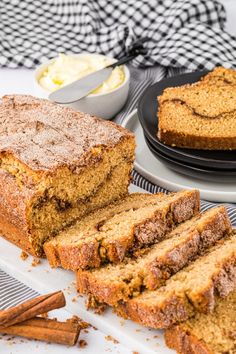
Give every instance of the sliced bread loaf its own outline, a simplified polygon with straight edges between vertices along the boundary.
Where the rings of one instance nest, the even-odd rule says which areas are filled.
[[[209,314],[198,313],[192,318],[185,322],[170,328],[165,331],[165,339],[166,343],[170,348],[175,349],[178,353],[185,354],[236,354],[236,322],[235,318],[236,310],[236,289],[225,299],[219,300],[213,312]]]
[[[181,270],[167,281],[166,285],[155,291],[145,291],[137,297],[129,300],[125,303],[119,305],[116,310],[119,314],[147,326],[155,328],[167,328],[181,321],[184,321],[193,316],[198,312],[209,313],[214,309],[217,299],[226,297],[236,287],[236,237],[233,233],[229,238],[222,240],[215,246],[211,250],[207,255],[202,256],[185,268]]]
[[[146,288],[147,289],[153,290],[161,286],[170,277],[202,253],[225,235],[230,233],[231,229],[230,221],[225,208],[223,206],[211,209],[179,225],[168,235],[168,239],[156,244],[146,253],[136,259],[126,258],[124,262],[116,265],[111,265],[105,266],[99,269],[89,270],[77,270],[77,287],[79,293],[90,294],[98,301],[114,306],[120,301],[125,301],[137,295]]]
[[[162,95],[158,99],[159,104],[158,121],[158,137],[165,144],[173,146],[198,149],[221,150],[236,149],[236,85],[228,84],[228,81],[235,81],[236,74],[228,73],[225,69],[218,70],[220,74],[214,73],[209,74],[206,78],[195,84],[165,89]],[[224,81],[226,76],[229,77],[227,82]],[[227,75],[223,75],[226,71]]]
[[[51,266],[57,266],[61,265],[63,268],[75,270],[80,268],[95,267],[99,267],[102,263],[109,262],[116,263],[122,261],[128,253],[164,239],[169,231],[176,225],[191,218],[199,212],[199,192],[195,190],[192,191],[182,191],[165,196],[152,196],[147,195],[147,202],[143,202],[145,198],[142,194],[139,202],[138,198],[131,207],[131,201],[128,208],[126,198],[119,205],[118,209],[115,204],[102,210],[92,214],[68,230],[66,230],[44,245],[44,250]]]
[[[81,220],[77,221],[73,226],[60,233],[59,235],[49,242],[45,243],[44,248],[46,255],[51,267],[58,267],[62,265],[61,262],[63,263],[64,267],[70,267],[67,261],[64,261],[64,257],[59,251],[61,246],[63,247],[64,242],[67,238],[72,243],[80,237],[82,238],[84,234],[89,235],[93,234],[98,231],[101,225],[107,220],[113,217],[113,216],[132,209],[135,210],[141,207],[145,207],[147,205],[154,205],[159,202],[165,199],[166,195],[162,193],[155,194],[139,193],[132,193],[124,198],[108,205],[108,206],[100,209],[94,212],[89,214]],[[71,263],[76,262],[75,256],[71,258]],[[71,265],[72,269],[74,267]]]

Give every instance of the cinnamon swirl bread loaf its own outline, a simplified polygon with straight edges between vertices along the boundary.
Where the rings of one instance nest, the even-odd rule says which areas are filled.
[[[3,97],[0,106],[0,234],[33,255],[41,256],[43,252],[42,246],[45,241],[55,235],[62,229],[84,215],[115,200],[123,197],[127,194],[134,157],[135,144],[133,134],[113,123],[57,105],[49,101],[28,96],[15,95]]]

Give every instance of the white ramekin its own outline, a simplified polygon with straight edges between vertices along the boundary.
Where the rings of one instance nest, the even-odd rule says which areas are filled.
[[[130,73],[128,67],[124,65],[125,80],[121,85],[112,91],[107,93],[91,94],[80,100],[70,104],[66,105],[76,110],[80,111],[101,117],[105,119],[110,119],[114,117],[121,109],[124,105],[128,97],[130,78]],[[39,79],[49,64],[56,59],[51,59],[51,60],[40,65],[35,71],[34,79],[36,87],[36,92],[40,92],[39,93],[41,97],[48,98],[50,92],[42,87],[39,83]],[[94,55],[89,53],[83,53],[73,56]],[[96,56],[99,54],[95,54]]]

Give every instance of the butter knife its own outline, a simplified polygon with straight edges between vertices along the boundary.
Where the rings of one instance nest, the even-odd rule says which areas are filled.
[[[77,101],[86,96],[98,87],[105,81],[106,81],[111,74],[113,69],[118,66],[122,65],[130,61],[136,57],[140,53],[140,49],[143,49],[142,44],[149,39],[145,37],[145,38],[138,40],[134,45],[132,49],[127,56],[120,59],[114,63],[104,68],[94,72],[59,89],[53,92],[49,95],[49,99],[57,103],[62,104],[68,104]]]

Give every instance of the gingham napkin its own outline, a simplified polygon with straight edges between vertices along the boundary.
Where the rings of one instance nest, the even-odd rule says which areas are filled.
[[[236,39],[224,31],[224,27],[226,18],[224,8],[218,1],[208,0],[88,0],[1,0],[0,5],[0,65],[14,68],[21,66],[31,68],[37,65],[45,59],[55,57],[58,52],[77,53],[84,51],[108,54],[117,58],[127,53],[138,38],[147,37],[151,40],[144,46],[148,49],[147,54],[141,54],[134,61],[135,66],[151,66],[158,64],[167,67],[183,67],[193,70],[206,68],[210,69],[219,64],[229,67],[236,65]]]

